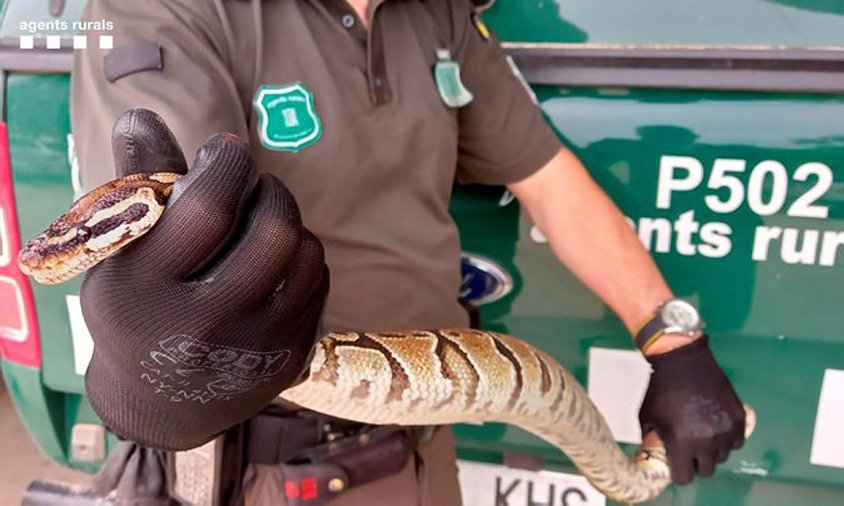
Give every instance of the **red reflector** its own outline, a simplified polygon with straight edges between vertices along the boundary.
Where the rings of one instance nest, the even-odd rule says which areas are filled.
[[[301,498],[304,500],[309,500],[318,497],[318,492],[317,481],[315,477],[310,477],[301,481]]]
[[[14,194],[14,187],[10,163],[7,127],[4,122],[0,122],[0,352],[4,359],[25,366],[40,367],[41,362],[40,347],[35,308],[29,281],[18,269],[16,263],[17,254],[21,247]]]
[[[319,497],[318,483],[315,477],[307,477],[298,482],[294,481],[285,481],[285,494],[287,498],[292,499],[312,500]]]
[[[297,483],[292,481],[285,481],[285,493],[286,497],[291,499],[300,497],[299,488]]]

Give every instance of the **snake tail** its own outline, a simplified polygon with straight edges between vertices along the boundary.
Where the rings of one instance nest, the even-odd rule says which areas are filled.
[[[282,393],[282,397],[303,407],[334,416],[372,424],[420,425],[489,422],[501,422],[519,426],[540,437],[566,453],[585,477],[600,491],[613,500],[634,503],[655,498],[671,481],[661,442],[639,451],[637,460],[631,460],[619,447],[605,421],[583,389],[567,370],[545,353],[514,337],[483,331],[460,329],[433,331],[413,331],[397,333],[331,333],[319,343],[306,381]]]

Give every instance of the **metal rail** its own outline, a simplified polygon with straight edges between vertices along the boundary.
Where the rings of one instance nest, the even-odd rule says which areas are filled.
[[[587,44],[542,44],[504,43],[504,49],[510,54],[529,82],[534,85],[727,90],[830,93],[844,92],[844,47],[806,49],[775,47],[671,46],[622,46]],[[56,49],[21,49],[11,45],[12,40],[4,40],[0,45],[0,70],[10,72],[60,73],[71,71],[74,51],[68,48]]]
[[[504,46],[530,83],[536,85],[618,87],[763,91],[798,92],[844,92],[844,48],[795,49],[791,48],[766,47],[648,46],[614,46],[571,44],[510,44]]]

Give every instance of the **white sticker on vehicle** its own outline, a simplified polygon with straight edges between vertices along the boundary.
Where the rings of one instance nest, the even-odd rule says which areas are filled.
[[[6,218],[4,209],[0,208],[0,267],[6,267],[11,263],[12,257],[12,251],[9,245],[8,232],[6,226]]]
[[[72,133],[68,133],[66,137],[67,143],[67,156],[69,165],[71,168],[71,181],[74,197],[74,201],[81,197],[84,193],[82,187],[80,166],[75,146],[75,140]]]
[[[463,503],[468,506],[527,506],[550,505],[587,506],[606,506],[606,498],[581,475],[547,471],[530,471],[510,468],[505,466],[460,460],[458,462],[460,484]]]
[[[810,456],[810,463],[817,465],[844,468],[844,426],[844,370],[826,369],[820,393]]]
[[[639,351],[591,347],[589,355],[588,381],[587,383],[589,396],[604,416],[616,440],[620,442],[637,444],[641,442],[641,432],[638,420],[638,411],[648,386],[650,373],[650,366]]]
[[[71,328],[73,349],[74,367],[76,374],[80,375],[84,375],[92,356],[94,345],[91,336],[82,316],[81,305],[79,296],[73,295],[66,296],[66,301]]]
[[[0,323],[0,338],[6,339],[20,343],[25,341],[29,335],[23,295],[19,284],[15,279],[5,276],[0,276],[0,311],[4,316],[4,321]]]

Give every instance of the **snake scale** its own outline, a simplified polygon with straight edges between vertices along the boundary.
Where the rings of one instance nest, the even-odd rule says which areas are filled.
[[[618,447],[606,422],[577,381],[555,359],[515,337],[465,328],[433,331],[406,331],[391,333],[330,333],[318,343],[307,380],[281,393],[282,397],[306,408],[337,417],[372,424],[422,425],[470,422],[503,422],[521,427],[563,450],[593,486],[612,499],[633,504],[658,496],[671,480],[664,446],[654,434],[648,435],[632,460]],[[136,174],[107,183],[79,199],[71,209],[20,251],[18,264],[22,271],[41,283],[53,284],[65,281],[95,265],[150,229],[164,211],[172,186],[180,176],[172,173]],[[754,424],[753,411],[746,407],[748,414],[748,435]]]

